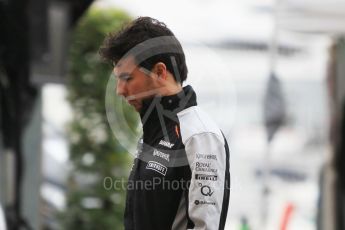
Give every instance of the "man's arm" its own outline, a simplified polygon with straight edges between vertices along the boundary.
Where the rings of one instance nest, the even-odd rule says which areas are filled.
[[[185,144],[185,148],[191,170],[191,181],[188,193],[188,209],[189,219],[194,223],[194,227],[189,229],[199,229],[215,230],[224,229],[225,221],[229,199],[229,189],[230,184],[228,148],[225,140],[223,137],[216,134],[207,132],[195,135],[188,139]]]

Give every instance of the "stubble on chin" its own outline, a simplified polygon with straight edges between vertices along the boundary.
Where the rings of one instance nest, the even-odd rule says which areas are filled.
[[[136,111],[139,112],[141,111],[142,105],[140,103],[136,102],[137,103],[134,103],[130,106],[133,106]]]

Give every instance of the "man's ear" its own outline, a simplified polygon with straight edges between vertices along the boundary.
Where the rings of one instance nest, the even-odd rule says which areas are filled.
[[[167,79],[167,72],[166,65],[162,62],[158,62],[158,64],[157,62],[153,68],[152,72],[156,74],[158,78],[165,80]]]

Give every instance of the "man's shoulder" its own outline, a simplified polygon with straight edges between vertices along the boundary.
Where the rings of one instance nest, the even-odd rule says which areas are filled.
[[[217,136],[222,139],[222,134],[220,129],[216,123],[214,121],[203,109],[198,106],[192,106],[182,111],[177,114],[179,120],[182,138],[182,139],[184,143],[190,138],[196,135],[203,134],[212,134]]]

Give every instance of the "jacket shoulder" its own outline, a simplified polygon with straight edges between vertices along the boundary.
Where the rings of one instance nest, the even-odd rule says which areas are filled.
[[[202,110],[199,106],[192,106],[182,111],[177,114],[179,120],[182,139],[183,143],[185,143],[192,137],[199,134],[203,134],[207,133],[214,134],[221,140],[223,140],[221,131],[216,123],[211,119],[207,113]]]

